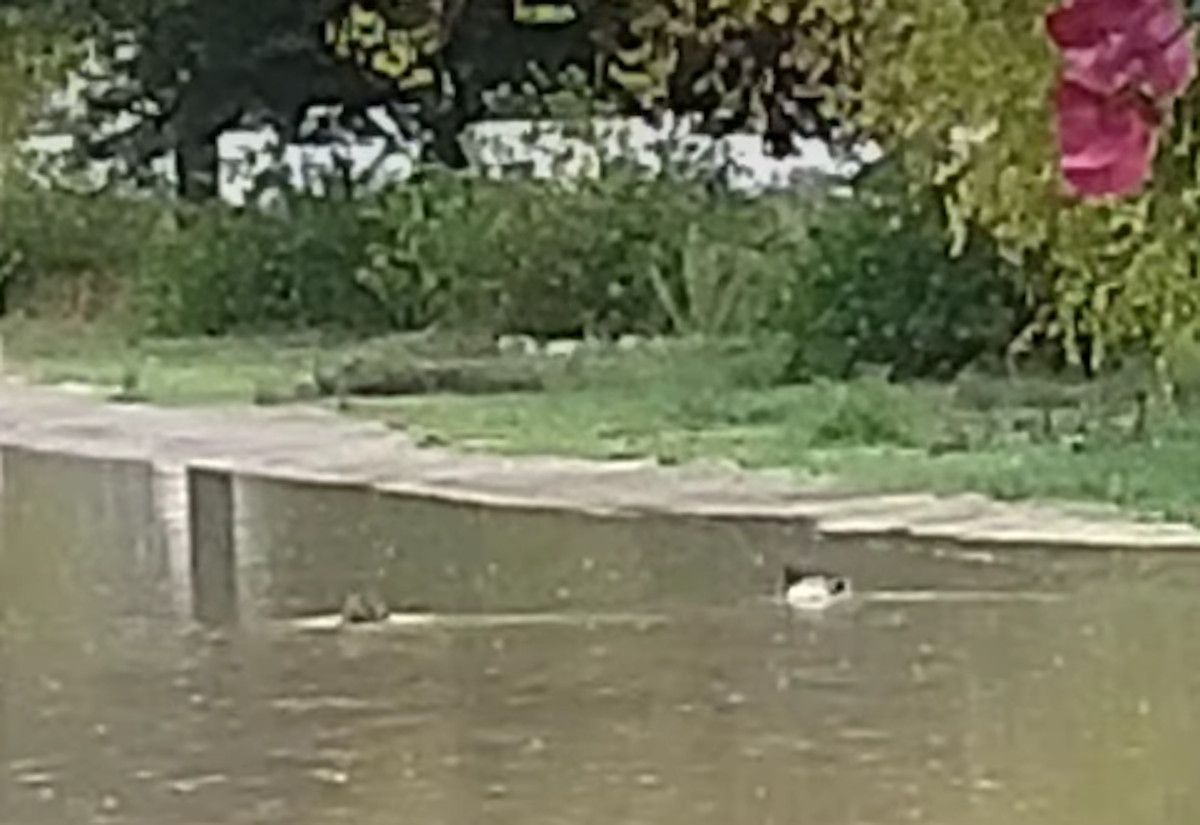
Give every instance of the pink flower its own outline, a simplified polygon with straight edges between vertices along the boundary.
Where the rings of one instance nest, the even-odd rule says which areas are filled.
[[[1185,30],[1182,11],[1176,0],[1074,0],[1047,15],[1047,27],[1051,38],[1062,51],[1065,75],[1073,81],[1105,94],[1133,89],[1157,99],[1173,97],[1182,93],[1192,79],[1195,62],[1192,32]]]
[[[1055,96],[1061,169],[1068,185],[1077,193],[1085,196],[1126,195],[1136,193],[1148,180],[1156,141],[1157,113],[1148,102],[1136,95],[1104,95],[1064,77],[1059,83]]]
[[[1069,186],[1083,196],[1124,195],[1138,191],[1148,179],[1155,148],[1160,110],[1185,91],[1194,76],[1195,60],[1192,31],[1186,25],[1178,0],[1066,0],[1066,4],[1047,14],[1046,23],[1050,37],[1061,50],[1063,61],[1055,96],[1061,169]]]

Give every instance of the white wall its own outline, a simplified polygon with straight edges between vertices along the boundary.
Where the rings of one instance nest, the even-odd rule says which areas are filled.
[[[765,154],[760,136],[739,133],[716,139],[695,132],[687,122],[669,121],[659,128],[633,118],[599,118],[580,123],[516,120],[498,120],[473,124],[463,133],[463,148],[476,173],[495,179],[518,173],[566,183],[599,176],[620,162],[656,175],[668,165],[685,173],[718,178],[731,189],[750,194],[800,185],[814,177],[844,179],[864,163],[879,157],[869,148],[855,157],[835,157],[829,146],[818,140],[798,140],[795,155],[778,159]],[[270,189],[281,181],[298,190],[324,195],[347,174],[357,191],[370,191],[406,180],[418,168],[420,144],[407,138],[382,107],[368,112],[378,134],[364,137],[332,128],[318,135],[317,123],[337,110],[314,109],[301,130],[301,142],[284,144],[272,128],[228,130],[218,139],[220,197],[233,205],[246,205],[257,193],[270,199]],[[30,137],[22,146],[30,170],[40,182],[65,182],[78,188],[100,188],[115,170],[113,163],[92,163],[87,169],[71,171],[66,161],[76,148],[73,137],[62,133]],[[165,156],[154,163],[154,176],[166,186],[174,185],[174,159]]]

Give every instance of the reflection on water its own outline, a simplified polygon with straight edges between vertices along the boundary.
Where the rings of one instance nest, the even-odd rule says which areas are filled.
[[[1194,598],[1195,571],[1186,558],[1019,554],[1011,563],[967,568],[910,548],[815,548],[775,527],[736,530],[728,525],[604,524],[459,513],[439,525],[435,505],[402,502],[390,516],[378,501],[318,509],[315,492],[262,489],[243,496],[248,599],[272,616],[326,608],[340,586],[381,581],[396,600],[423,600],[474,619],[347,633],[312,633],[275,621],[252,621],[219,634],[195,629],[175,610],[164,541],[150,540],[148,483],[129,467],[73,464],[28,457],[6,461],[0,582],[0,824],[129,823],[136,825],[478,823],[944,823],[948,825],[1195,823],[1200,807],[1194,767],[1200,762],[1200,601]],[[820,619],[791,616],[766,598],[776,558],[802,551],[840,557],[870,589],[1027,589],[1053,584],[1063,599],[877,599]],[[520,610],[522,598],[555,620],[490,623],[484,613]],[[662,622],[563,620],[633,609],[657,613]]]

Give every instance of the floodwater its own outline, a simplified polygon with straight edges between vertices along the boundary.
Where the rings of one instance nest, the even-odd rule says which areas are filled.
[[[1186,556],[1010,551],[993,556],[902,545],[822,544],[785,525],[649,520],[607,522],[543,513],[506,514],[271,482],[246,483],[238,489],[238,621],[219,629],[198,627],[189,619],[188,584],[171,494],[144,466],[11,452],[4,454],[0,543],[0,825],[121,824],[137,825],[587,823],[760,823],[1004,825],[1117,825],[1200,822],[1200,563]],[[815,618],[790,614],[770,598],[778,566],[784,559],[815,560],[851,574],[862,595],[856,604]],[[371,585],[431,619],[392,628],[320,633],[290,620],[330,610],[347,589]]]

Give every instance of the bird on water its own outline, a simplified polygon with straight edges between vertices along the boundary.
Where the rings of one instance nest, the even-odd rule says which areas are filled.
[[[849,578],[839,575],[814,570],[810,570],[791,565],[785,565],[783,572],[783,597],[786,604],[795,610],[823,610],[852,597],[852,590]]]

